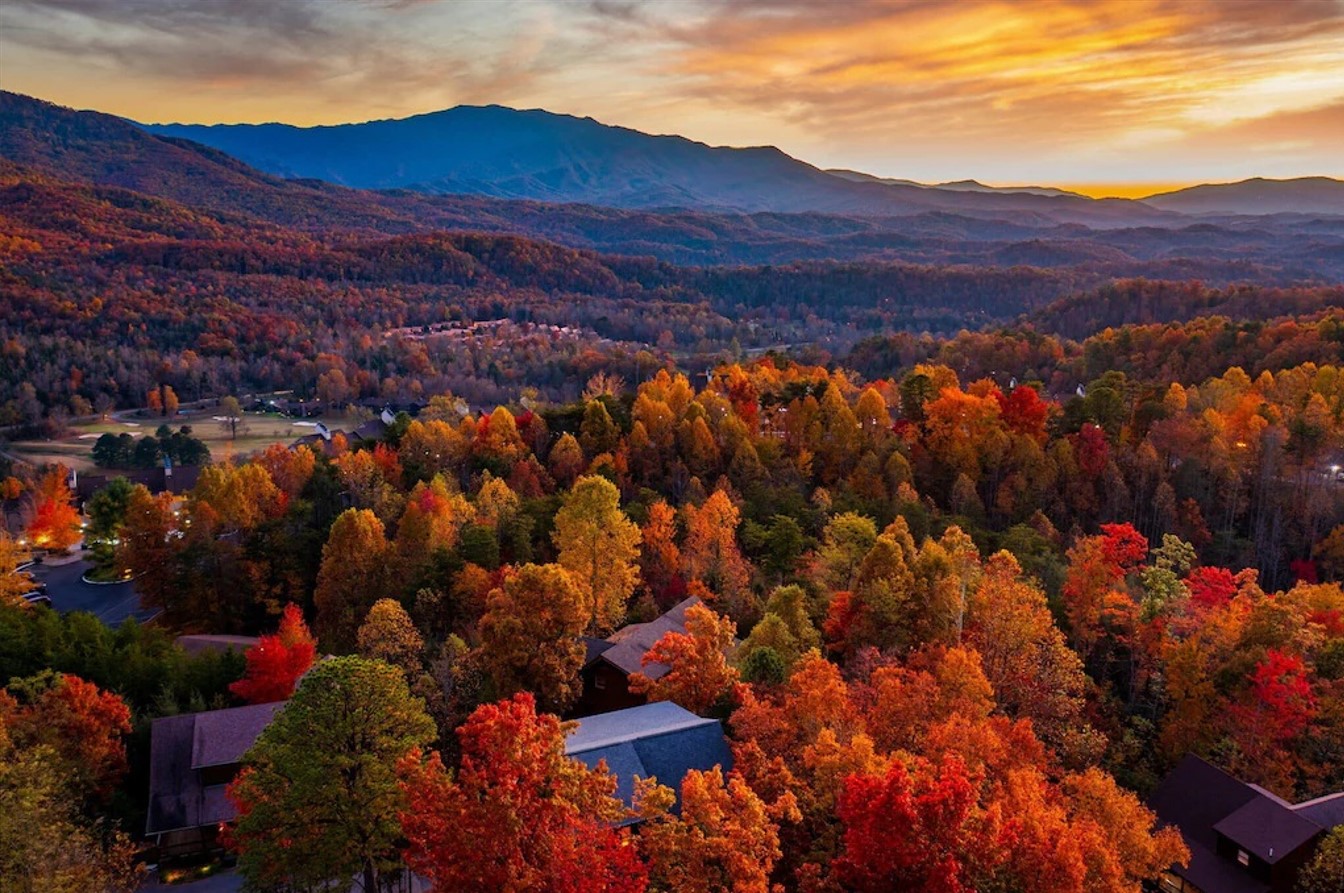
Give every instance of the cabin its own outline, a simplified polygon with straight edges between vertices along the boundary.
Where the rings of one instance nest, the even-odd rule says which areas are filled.
[[[636,778],[652,778],[680,793],[681,782],[690,770],[708,771],[718,765],[725,774],[732,769],[732,756],[719,720],[699,717],[672,702],[657,702],[580,719],[566,742],[566,754],[595,769],[603,760],[617,781],[615,795],[628,806],[632,806]]]
[[[79,474],[72,488],[81,505],[115,478],[120,477],[126,478],[130,483],[143,485],[152,493],[157,494],[165,492],[184,493],[195,487],[204,466],[191,466],[173,465],[144,469],[118,469]]]
[[[235,818],[235,811],[224,790],[238,774],[244,755],[286,702],[271,703],[166,717],[154,721],[151,728],[150,784],[146,837],[155,841],[161,859],[198,854],[219,848],[219,827]]]
[[[581,696],[571,713],[575,716],[585,716],[633,707],[645,703],[645,698],[629,691],[629,677],[638,671],[655,680],[668,673],[671,668],[658,662],[643,666],[644,655],[668,632],[686,633],[685,614],[690,607],[701,603],[699,598],[690,596],[653,621],[627,625],[605,639],[585,637],[585,661],[581,673],[583,688]]]
[[[1189,865],[1175,865],[1166,871],[1155,888],[1163,893],[1290,893],[1295,889],[1298,873],[1311,859],[1320,840],[1332,829],[1344,823],[1344,791],[1294,805],[1255,785],[1244,783],[1194,755],[1187,755],[1153,792],[1148,801],[1161,825],[1178,828],[1191,854]]]
[[[289,445],[289,449],[295,449],[301,446],[307,446],[317,452],[322,452],[328,455],[334,455],[333,440],[338,437],[349,443],[349,438],[344,430],[340,429],[331,430],[325,423],[319,421],[314,424],[314,432],[299,437]]]
[[[370,444],[381,442],[389,426],[395,421],[395,417],[388,408],[383,408],[380,415],[363,422],[351,432],[350,438],[353,442]]]

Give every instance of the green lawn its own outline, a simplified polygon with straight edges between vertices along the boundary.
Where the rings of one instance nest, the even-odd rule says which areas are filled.
[[[7,452],[35,464],[60,463],[83,473],[95,470],[90,454],[98,435],[105,433],[151,434],[163,423],[170,423],[174,428],[190,424],[193,435],[206,442],[214,461],[219,462],[231,457],[241,459],[274,443],[288,444],[304,434],[314,433],[313,420],[297,420],[274,414],[247,413],[235,441],[214,417],[217,411],[208,410],[172,419],[151,418],[86,422],[71,425],[69,434],[60,440],[35,440],[15,442],[6,448]],[[352,430],[359,423],[342,416],[328,416],[320,420],[333,429]]]

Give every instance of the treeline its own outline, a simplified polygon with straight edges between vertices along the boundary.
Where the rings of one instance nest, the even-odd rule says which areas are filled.
[[[183,426],[174,432],[168,425],[161,425],[153,435],[145,435],[138,438],[128,433],[117,434],[105,433],[94,442],[91,455],[96,466],[103,468],[124,469],[137,468],[142,469],[159,467],[167,460],[179,466],[196,466],[210,462],[210,452],[204,442],[193,436],[191,426]]]
[[[1328,308],[1344,309],[1344,285],[1286,288],[1245,285],[1213,288],[1198,281],[1159,281],[1144,279],[1125,279],[1063,298],[1031,314],[1028,319],[1034,328],[1078,341],[1104,329],[1188,321],[1198,317],[1223,317],[1245,322],[1264,321],[1272,318],[1309,315]]]
[[[1039,382],[1049,394],[1065,396],[1080,384],[1114,370],[1140,381],[1193,384],[1218,375],[1234,365],[1253,375],[1309,363],[1328,365],[1344,360],[1344,312],[1334,308],[1298,317],[1269,317],[1274,308],[1261,309],[1264,319],[1238,319],[1222,316],[1200,317],[1181,322],[1135,324],[1102,330],[1079,342],[1028,326],[959,333],[951,338],[900,333],[864,339],[840,361],[865,376],[878,377],[922,363],[946,364],[968,380],[990,376],[1001,383],[1016,380]],[[1315,304],[1335,300],[1334,288],[1309,292]],[[1274,294],[1250,291],[1267,303]]]

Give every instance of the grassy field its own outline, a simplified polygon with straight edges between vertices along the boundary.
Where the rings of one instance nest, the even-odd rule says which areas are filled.
[[[241,458],[261,450],[274,443],[288,444],[302,435],[314,432],[314,420],[298,420],[274,414],[246,413],[235,441],[216,419],[217,412],[207,410],[177,417],[171,420],[151,417],[119,419],[72,424],[68,436],[58,440],[35,440],[14,442],[4,449],[7,453],[34,464],[60,463],[81,472],[95,470],[90,451],[99,435],[106,433],[141,435],[154,432],[161,423],[170,422],[175,429],[182,425],[190,425],[194,436],[204,441],[216,463],[230,457]],[[342,416],[327,416],[321,420],[333,429],[352,430],[358,423]]]

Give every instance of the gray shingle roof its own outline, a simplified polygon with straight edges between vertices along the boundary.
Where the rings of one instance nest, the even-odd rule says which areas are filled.
[[[732,758],[719,720],[698,717],[671,702],[657,702],[636,707],[582,718],[566,742],[566,753],[594,768],[604,759],[617,780],[617,796],[630,806],[636,777],[653,778],[679,792],[681,781],[689,770],[708,770],[718,765],[726,772],[732,768]]]
[[[1273,865],[1300,847],[1308,843],[1322,831],[1320,826],[1265,796],[1260,794],[1215,824],[1214,829],[1248,852]]]
[[[1344,792],[1339,792],[1303,802],[1292,807],[1296,813],[1312,821],[1324,829],[1329,830],[1344,824]]]
[[[585,647],[585,656],[584,667],[586,668],[596,661],[602,654],[614,647],[613,643],[601,638],[587,636],[583,636],[583,640]]]
[[[234,811],[225,794],[223,785],[203,785],[200,768],[237,763],[284,703],[275,703],[168,717],[155,720],[151,726],[150,791],[146,828],[148,835],[215,824],[233,818]]]
[[[240,762],[245,753],[257,739],[279,709],[284,706],[284,701],[194,714],[196,719],[193,735],[192,756],[192,769]]]

